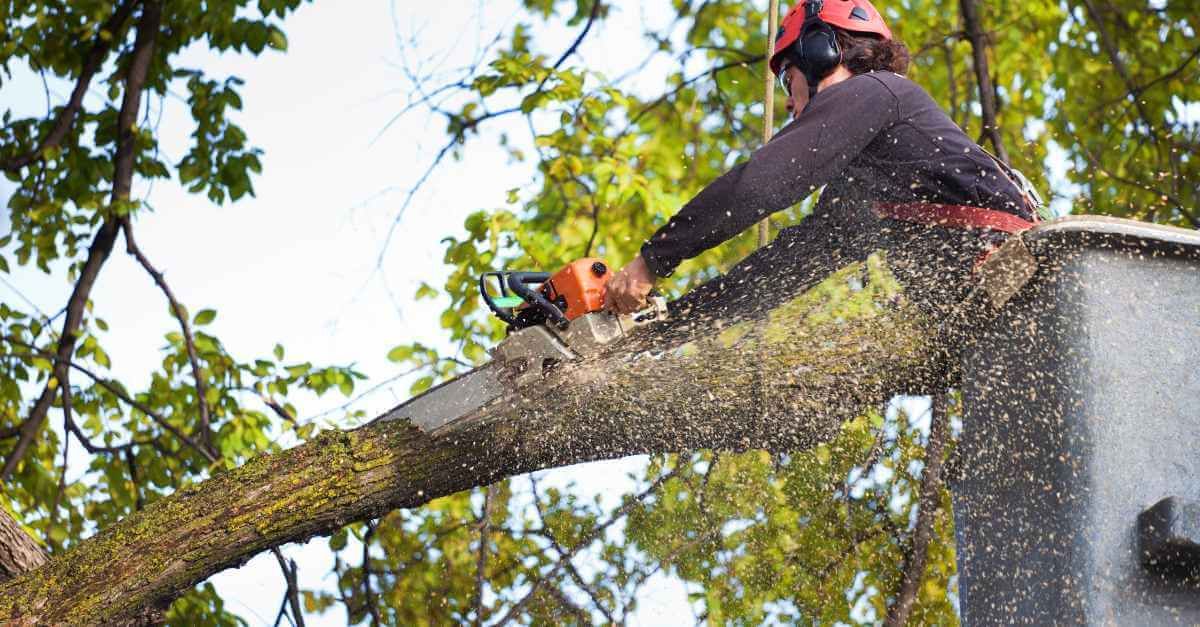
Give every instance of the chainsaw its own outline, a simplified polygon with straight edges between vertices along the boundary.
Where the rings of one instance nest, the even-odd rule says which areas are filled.
[[[583,360],[644,326],[667,318],[666,300],[660,296],[651,296],[646,307],[630,315],[617,315],[603,309],[605,288],[613,272],[601,259],[585,258],[574,261],[556,272],[494,271],[483,273],[479,278],[480,295],[492,313],[507,324],[507,337],[490,351],[491,361],[413,398],[382,416],[380,420],[407,419],[429,435],[444,435],[473,422],[470,418],[482,408],[520,388],[537,383],[559,364]]]

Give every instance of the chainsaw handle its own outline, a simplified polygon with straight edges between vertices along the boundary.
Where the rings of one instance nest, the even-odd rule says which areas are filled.
[[[528,284],[543,284],[551,278],[550,273],[542,272],[508,272],[506,280],[508,287],[516,294],[532,306],[537,308],[544,312],[550,320],[559,325],[565,325],[569,322],[561,310],[536,290],[530,288]]]
[[[488,292],[486,285],[487,277],[492,276],[496,277],[500,286],[501,296],[508,296],[508,287],[506,283],[506,272],[501,271],[483,272],[479,278],[479,287],[482,298],[492,312],[499,318],[507,324],[513,325],[516,321],[515,317],[496,304],[492,297]]]

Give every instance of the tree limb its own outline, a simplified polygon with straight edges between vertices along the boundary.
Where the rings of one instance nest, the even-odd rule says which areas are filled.
[[[241,466],[155,501],[67,551],[38,570],[0,586],[0,619],[39,623],[103,623],[118,620],[170,598],[221,569],[241,563],[265,549],[335,531],[348,522],[373,519],[396,508],[415,507],[435,498],[539,469],[636,454],[687,451],[701,448],[799,450],[837,434],[842,421],[898,392],[945,384],[927,319],[908,300],[893,300],[880,279],[854,297],[880,305],[863,307],[864,317],[809,317],[804,313],[826,302],[824,292],[805,293],[774,308],[768,325],[747,321],[731,325],[728,318],[704,321],[697,304],[683,304],[694,314],[649,330],[582,364],[561,364],[540,384],[515,390],[466,420],[459,431],[434,438],[402,419],[382,419],[352,431],[329,431],[282,453],[258,456]],[[575,550],[587,547],[674,474],[668,472],[581,539]],[[761,367],[767,380],[780,382],[762,394],[746,394],[748,375]],[[720,333],[762,331],[757,340],[728,346],[716,336]],[[554,409],[546,411],[544,396],[554,390]],[[507,617],[518,616],[528,597],[513,606]],[[836,282],[861,268],[853,267],[828,279]],[[741,415],[763,416],[750,422],[729,419]],[[564,565],[560,562],[545,575],[552,580]],[[655,358],[629,360],[648,352]],[[45,581],[67,582],[47,587]]]
[[[5,508],[0,507],[0,584],[14,577],[38,568],[47,562],[47,557],[43,548],[18,525]]]

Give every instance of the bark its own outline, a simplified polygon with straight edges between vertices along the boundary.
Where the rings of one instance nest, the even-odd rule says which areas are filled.
[[[0,582],[39,567],[46,563],[47,559],[45,552],[17,523],[4,508],[0,508]]]
[[[831,275],[824,283],[773,308],[756,320],[694,319],[649,330],[624,345],[585,363],[557,368],[543,383],[482,408],[464,430],[434,439],[403,420],[379,420],[356,430],[327,432],[286,452],[263,456],[147,506],[32,572],[0,586],[0,618],[27,624],[95,624],[137,618],[148,607],[159,607],[197,582],[275,546],[333,532],[348,523],[376,518],[395,508],[416,507],[432,499],[534,470],[635,454],[683,451],[701,448],[795,450],[832,436],[843,420],[899,391],[914,391],[914,381],[938,386],[939,370],[931,366],[932,331],[924,316],[905,300],[881,259],[875,257]]]

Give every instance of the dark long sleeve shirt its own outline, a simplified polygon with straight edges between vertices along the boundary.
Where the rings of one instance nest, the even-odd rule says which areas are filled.
[[[799,116],[747,159],[705,187],[643,245],[641,253],[652,273],[668,277],[679,263],[727,240],[768,215],[795,204],[820,187],[826,186],[814,212],[831,213],[852,202],[928,202],[969,205],[1007,211],[1030,220],[1019,191],[989,155],[962,132],[918,85],[892,72],[873,72],[852,77],[818,92]]]

